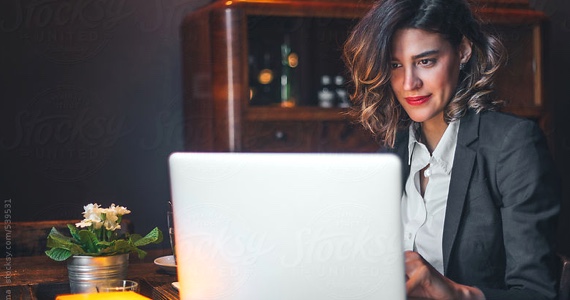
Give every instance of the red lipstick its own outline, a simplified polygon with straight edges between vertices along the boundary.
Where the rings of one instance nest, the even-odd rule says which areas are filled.
[[[431,97],[431,95],[426,95],[428,96],[421,96],[409,97],[405,97],[406,102],[410,105],[415,106],[421,105],[422,104],[428,101]]]

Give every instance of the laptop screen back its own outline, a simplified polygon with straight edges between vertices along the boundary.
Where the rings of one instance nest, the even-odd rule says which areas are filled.
[[[389,154],[289,154],[247,153],[173,153],[169,159],[175,227],[176,250],[181,299],[226,299],[230,300],[275,299],[405,299],[405,287],[400,207],[401,189],[400,162],[397,157]]]

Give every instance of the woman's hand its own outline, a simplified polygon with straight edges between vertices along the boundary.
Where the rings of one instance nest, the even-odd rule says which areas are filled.
[[[456,283],[442,275],[434,268],[420,255],[417,252],[405,251],[405,269],[407,281],[406,284],[406,289],[408,297],[414,298],[450,300],[467,299],[486,299],[480,289],[463,285]]]

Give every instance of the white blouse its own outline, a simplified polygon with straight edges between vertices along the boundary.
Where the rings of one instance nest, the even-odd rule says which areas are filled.
[[[402,201],[402,212],[404,235],[404,249],[416,251],[421,255],[436,269],[444,275],[443,264],[442,240],[444,221],[448,194],[459,126],[459,120],[450,123],[431,156],[426,146],[418,141],[415,135],[416,129],[419,124],[415,123],[410,126],[408,147],[409,155],[410,174],[406,181]],[[424,175],[429,178],[423,197],[420,192],[420,171],[429,164],[428,168],[424,171]]]

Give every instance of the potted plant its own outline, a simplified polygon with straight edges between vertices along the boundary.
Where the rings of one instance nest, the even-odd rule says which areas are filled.
[[[144,258],[147,253],[139,248],[152,243],[156,244],[162,242],[163,236],[161,231],[156,227],[145,236],[120,232],[122,217],[131,212],[125,207],[112,204],[107,208],[102,208],[98,203],[92,203],[84,206],[83,220],[75,224],[67,224],[71,236],[64,235],[53,227],[48,235],[46,255],[56,261],[67,261],[71,292],[75,293],[96,291],[97,285],[106,283],[111,280],[122,280],[126,277],[128,265],[128,258],[130,253],[137,254],[140,259]]]

